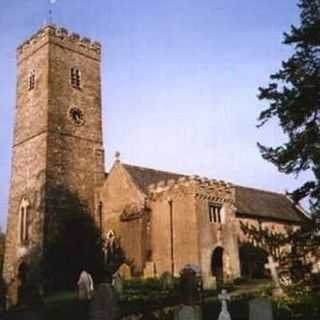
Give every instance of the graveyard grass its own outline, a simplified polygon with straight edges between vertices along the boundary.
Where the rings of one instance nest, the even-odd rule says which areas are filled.
[[[85,320],[89,319],[89,304],[77,301],[76,292],[61,292],[51,296],[46,299],[44,305],[36,311],[19,309],[13,311],[8,314],[7,320],[29,319],[25,317],[25,313],[31,314],[35,314],[39,317],[30,317],[30,319],[41,319],[51,320],[55,319],[64,320],[70,319]],[[320,318],[314,314],[319,306],[320,295],[308,295],[304,292],[301,292],[300,297],[293,293],[287,298],[281,298],[273,300],[273,304],[275,312],[274,320],[305,319],[315,320]],[[151,309],[160,309],[166,306],[179,304],[178,297],[173,294],[167,294],[167,298],[163,299],[163,302],[155,308],[155,299],[153,299],[152,288],[144,291],[143,297],[132,293],[130,294],[131,299],[124,297],[120,308],[122,313],[127,314],[134,314],[141,313],[147,306]],[[258,293],[249,293],[244,290],[237,298],[233,298],[231,303],[228,303],[232,320],[248,320],[248,308],[249,300]],[[221,309],[220,302],[213,297],[217,297],[217,292],[205,292],[205,301],[202,306],[203,320],[208,320],[217,319]],[[269,296],[271,290],[271,286],[265,286],[260,289],[259,295]],[[166,316],[163,314],[157,318],[160,320],[172,320],[172,314]],[[148,295],[150,298],[150,304],[147,300]]]

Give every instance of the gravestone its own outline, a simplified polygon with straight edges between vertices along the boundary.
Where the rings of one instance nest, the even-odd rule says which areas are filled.
[[[199,315],[199,309],[194,306],[186,305],[182,304],[174,313],[174,320],[200,320]]]
[[[203,289],[206,290],[215,290],[217,288],[216,279],[215,277],[208,273],[204,273],[203,276]]]
[[[221,302],[221,311],[219,315],[218,320],[231,320],[231,317],[228,310],[227,304],[227,300],[230,300],[230,296],[224,288],[221,292],[222,293],[218,295],[218,298]]]
[[[123,263],[119,268],[117,272],[121,277],[123,279],[131,279],[132,275],[131,274],[131,269],[129,265],[125,263]]]
[[[271,302],[266,299],[262,298],[254,298],[256,299],[252,299],[249,303],[249,320],[273,320],[273,314]]]
[[[268,262],[269,263],[265,264],[265,268],[269,269],[274,283],[275,287],[272,292],[274,296],[279,296],[283,295],[283,292],[280,285],[280,282],[277,270],[278,269],[276,269],[279,265],[280,264],[274,261],[272,256],[268,256]]]
[[[181,271],[180,276],[180,290],[181,300],[183,304],[188,305],[195,305],[198,299],[198,283],[197,279],[196,274],[192,269],[185,268]]]
[[[175,311],[174,318],[176,320],[201,320],[201,309],[199,305],[198,306],[199,301],[198,282],[197,276],[197,272],[193,268],[189,268],[187,265],[180,273],[180,288],[181,306]]]
[[[113,279],[112,284],[115,290],[120,297],[123,293],[123,281],[119,273],[117,272],[113,275]]]
[[[95,293],[91,304],[90,315],[90,320],[113,320],[118,319],[119,313],[118,305],[119,301],[119,297],[115,291],[109,283],[101,283],[98,289]]]
[[[174,279],[171,273],[169,272],[164,272],[161,276],[160,280],[162,289],[165,290],[172,290],[174,287]]]
[[[144,277],[145,278],[154,278],[156,275],[155,269],[155,265],[154,262],[150,261],[147,261],[145,265],[145,267],[143,271]]]
[[[79,300],[90,300],[92,297],[93,291],[94,289],[93,282],[92,278],[90,274],[84,270],[83,270],[80,275],[77,283],[78,287],[78,296]]]

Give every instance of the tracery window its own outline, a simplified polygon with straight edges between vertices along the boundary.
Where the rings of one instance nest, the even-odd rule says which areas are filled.
[[[28,83],[28,87],[29,91],[33,90],[35,87],[35,70],[32,70],[29,74]]]
[[[222,223],[221,214],[221,206],[219,205],[213,204],[209,204],[209,219],[210,223]]]
[[[28,242],[30,238],[30,206],[28,200],[25,198],[23,198],[20,205],[19,210],[19,233],[18,231],[19,236],[19,240],[20,244],[24,244]]]
[[[75,89],[80,89],[81,83],[81,73],[79,69],[77,68],[71,68],[71,83],[72,87],[77,88]]]

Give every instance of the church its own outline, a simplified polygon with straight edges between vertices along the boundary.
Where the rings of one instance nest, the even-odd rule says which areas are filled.
[[[241,276],[242,264],[240,254],[241,245],[246,239],[240,228],[240,222],[284,232],[299,225],[306,217],[305,213],[284,194],[244,187],[217,180],[162,171],[123,163],[117,154],[110,172],[106,173],[102,129],[101,77],[100,70],[102,44],[53,25],[46,25],[17,48],[17,82],[14,139],[12,147],[12,162],[4,269],[4,278],[9,287],[22,272],[29,253],[36,248],[43,252],[47,232],[60,209],[73,207],[77,202],[85,203],[103,234],[108,238],[118,237],[128,257],[133,262],[130,266],[132,274],[144,277],[160,277],[165,271],[177,276],[186,263],[194,265],[200,269],[205,284],[209,283],[211,278],[231,280]]]

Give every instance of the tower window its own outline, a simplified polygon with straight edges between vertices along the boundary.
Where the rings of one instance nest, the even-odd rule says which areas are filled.
[[[75,68],[71,68],[71,83],[72,87],[77,88],[75,89],[80,89],[81,81],[81,73],[79,69]]]
[[[209,204],[209,219],[210,223],[220,223],[222,222],[221,217],[221,206],[213,204]]]
[[[28,87],[29,91],[34,89],[35,87],[35,70],[32,70],[29,75],[28,82]]]
[[[30,208],[29,203],[24,197],[20,205],[19,212],[19,240],[20,244],[24,244],[28,242],[30,237],[29,233],[30,225]]]

